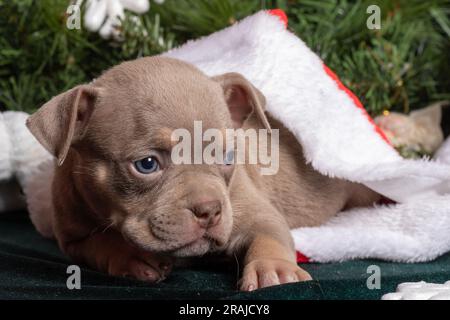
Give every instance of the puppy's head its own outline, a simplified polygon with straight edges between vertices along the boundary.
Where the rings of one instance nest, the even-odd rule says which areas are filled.
[[[97,218],[121,231],[125,237],[141,248],[151,251],[164,252],[179,256],[201,255],[225,246],[232,232],[233,216],[229,196],[229,185],[234,169],[232,164],[173,164],[171,153],[174,143],[172,136],[173,130],[182,128],[188,130],[194,138],[194,121],[201,121],[203,131],[210,128],[222,130],[242,126],[247,116],[254,111],[267,126],[263,109],[265,100],[261,93],[239,74],[232,73],[210,78],[192,66],[173,59],[158,57],[150,57],[124,63],[111,69],[91,84],[78,86],[53,98],[28,119],[27,126],[41,144],[55,156],[60,166],[70,166],[77,191]],[[68,154],[71,161],[64,161]]]

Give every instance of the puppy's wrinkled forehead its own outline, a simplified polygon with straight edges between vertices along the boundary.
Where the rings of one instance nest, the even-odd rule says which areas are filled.
[[[216,82],[189,64],[173,59],[158,57],[151,57],[123,63],[109,70],[95,81],[94,85],[102,88],[102,92],[90,122],[87,135],[91,143],[104,146],[109,152],[118,153],[126,153],[128,148],[140,143],[154,144],[154,148],[169,138],[173,129],[184,128],[193,131],[194,121],[202,121],[203,129],[212,128],[221,129],[232,126],[227,109],[222,87]]]

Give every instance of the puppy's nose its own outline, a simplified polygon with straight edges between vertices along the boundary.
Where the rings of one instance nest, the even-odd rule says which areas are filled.
[[[219,221],[221,216],[221,203],[218,199],[213,201],[209,201],[197,203],[191,210],[196,217],[199,224],[203,227],[208,227],[216,225]]]

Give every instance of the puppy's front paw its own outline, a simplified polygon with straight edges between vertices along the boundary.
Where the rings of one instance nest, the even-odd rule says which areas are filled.
[[[245,266],[243,275],[240,281],[240,290],[247,291],[251,291],[260,288],[287,283],[312,280],[312,278],[309,273],[302,269],[296,264],[289,261],[278,259],[263,259],[252,261]]]
[[[139,280],[154,283],[164,280],[170,272],[172,268],[173,262],[171,258],[159,256],[146,252],[140,252],[138,253],[130,254],[123,257],[119,257],[110,260],[108,271],[109,274],[115,276],[122,276],[135,278]]]

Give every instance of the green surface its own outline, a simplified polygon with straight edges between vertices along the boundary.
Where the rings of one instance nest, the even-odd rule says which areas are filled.
[[[431,282],[443,282],[450,279],[450,253],[430,263],[416,264],[400,264],[369,260],[327,264],[308,264],[302,266],[311,273],[316,281],[278,286],[249,293],[241,293],[236,290],[236,265],[226,265],[207,269],[198,267],[193,269],[178,269],[163,283],[150,285],[129,279],[110,277],[106,275],[86,268],[82,268],[81,281],[82,290],[69,290],[66,286],[66,269],[71,262],[62,255],[54,242],[42,238],[34,229],[24,212],[1,214],[0,219],[0,299],[220,299],[378,299],[385,293],[394,291],[399,282],[424,280]],[[368,276],[367,267],[374,264],[381,268],[381,289],[368,290],[366,284]]]

